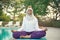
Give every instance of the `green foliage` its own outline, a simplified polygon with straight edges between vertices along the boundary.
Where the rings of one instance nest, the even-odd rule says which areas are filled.
[[[38,20],[38,25],[41,26],[52,27],[59,27],[60,29],[60,20],[51,19],[43,21],[45,19],[40,19],[43,17],[39,17],[37,14],[36,16]]]
[[[33,9],[35,14],[37,13],[41,15],[45,15],[46,14],[46,10],[48,3],[49,5],[49,0],[25,0],[24,3],[24,4],[26,7],[30,5],[31,5]]]
[[[20,21],[20,26],[22,26],[23,17],[27,15],[25,14],[21,14],[20,12],[20,15],[18,17]]]
[[[60,29],[60,21],[59,21],[52,19],[51,20],[47,22],[48,21],[43,22],[44,24],[44,26],[51,27],[59,27]],[[42,21],[41,20],[41,22],[42,22]]]
[[[25,15],[26,14],[20,14],[18,17],[21,22],[22,22],[23,18]]]
[[[10,17],[5,14],[2,14],[0,17],[0,21],[10,21]]]
[[[2,5],[0,3],[0,17],[2,14]]]
[[[2,9],[0,9],[0,17],[2,14]]]
[[[54,20],[50,22],[51,26],[54,27],[59,27],[60,29],[60,21]]]

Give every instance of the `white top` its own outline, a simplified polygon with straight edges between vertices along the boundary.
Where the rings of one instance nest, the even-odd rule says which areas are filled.
[[[17,30],[20,31],[24,31],[28,32],[37,31],[41,31],[43,30],[39,28],[38,24],[38,20],[31,18],[33,19],[26,19],[25,16],[23,19],[23,23],[21,28]]]

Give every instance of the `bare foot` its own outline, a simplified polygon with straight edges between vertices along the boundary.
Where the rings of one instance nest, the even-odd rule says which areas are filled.
[[[20,38],[24,38],[24,36],[20,36]]]
[[[27,35],[23,38],[30,38],[31,36],[32,35]]]
[[[20,38],[30,38],[31,36],[32,35],[28,35],[24,36],[20,36]]]

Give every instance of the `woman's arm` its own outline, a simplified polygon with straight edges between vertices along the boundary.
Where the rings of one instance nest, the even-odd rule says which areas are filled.
[[[20,28],[17,30],[12,30],[12,32],[21,31],[23,31],[23,29],[25,25],[25,18],[23,18],[23,20],[21,28]]]
[[[39,20],[36,20],[35,25],[36,30],[41,31],[47,31],[47,29],[48,28],[44,27],[39,28],[38,21]]]

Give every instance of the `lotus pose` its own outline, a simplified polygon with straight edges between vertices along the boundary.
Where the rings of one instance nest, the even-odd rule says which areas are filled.
[[[41,28],[43,29],[39,28],[38,23],[38,21],[36,17],[34,16],[32,7],[28,7],[26,11],[26,15],[23,19],[22,27],[16,31],[11,31],[13,32],[13,36],[15,39],[24,38],[40,38],[45,36],[46,34],[46,28]]]

